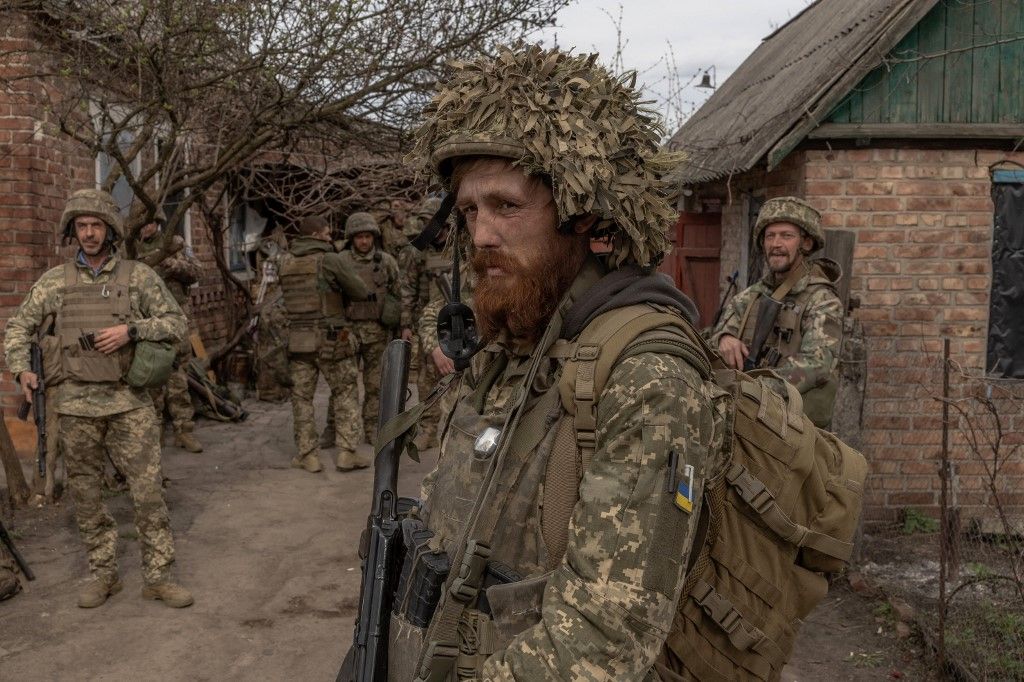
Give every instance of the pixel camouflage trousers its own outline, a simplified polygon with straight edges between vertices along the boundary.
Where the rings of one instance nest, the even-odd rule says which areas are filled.
[[[155,411],[162,427],[165,406],[170,415],[174,433],[192,432],[194,428],[194,410],[189,391],[184,365],[184,363],[171,373],[165,385],[159,388],[151,390]]]
[[[339,451],[354,452],[360,441],[360,410],[357,391],[357,379],[358,371],[355,356],[337,360],[324,361],[315,352],[289,355],[289,369],[292,382],[291,393],[295,441],[300,459],[310,453],[316,451],[318,444],[315,422],[313,400],[319,373],[323,374],[331,392],[330,409],[334,409],[334,414],[328,416],[328,425],[333,424],[335,435],[335,444]]]
[[[99,417],[60,416],[60,442],[66,458],[69,491],[76,508],[76,517],[81,537],[86,546],[90,570],[93,575],[109,582],[116,576],[117,525],[102,502],[102,483],[106,454],[126,477],[135,516],[135,525],[141,546],[143,578],[148,585],[167,580],[174,557],[174,550],[167,509],[163,498],[157,414],[151,407],[142,407],[122,413]]]

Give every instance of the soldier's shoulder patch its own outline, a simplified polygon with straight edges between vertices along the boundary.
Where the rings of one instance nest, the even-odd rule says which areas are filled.
[[[676,489],[674,502],[678,508],[687,513],[692,513],[693,507],[693,480],[694,470],[692,465],[685,465],[683,471],[683,476]]]

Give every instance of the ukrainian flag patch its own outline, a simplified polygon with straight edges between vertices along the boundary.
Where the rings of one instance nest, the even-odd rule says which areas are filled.
[[[692,513],[693,505],[693,465],[685,465],[683,472],[683,480],[679,482],[675,495],[674,501],[676,506],[683,511],[687,513]]]

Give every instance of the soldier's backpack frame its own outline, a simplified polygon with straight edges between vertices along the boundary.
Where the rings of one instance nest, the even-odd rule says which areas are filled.
[[[653,351],[681,356],[711,382],[716,406],[725,416],[725,449],[718,471],[708,473],[693,551],[674,621],[656,668],[664,680],[779,680],[803,620],[828,592],[827,574],[844,568],[851,555],[868,465],[863,456],[826,431],[818,429],[804,413],[798,390],[767,370],[746,373],[729,369],[693,328],[675,313],[640,304],[606,312],[590,323],[577,340],[559,382],[562,404],[573,416],[581,469],[562,475],[582,477],[595,445],[597,402],[613,367],[626,357]],[[575,499],[565,499],[560,505],[575,504]]]

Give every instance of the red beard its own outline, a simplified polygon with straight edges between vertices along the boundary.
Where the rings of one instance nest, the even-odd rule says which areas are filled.
[[[478,250],[471,259],[475,277],[472,306],[476,315],[478,327],[484,340],[490,340],[506,329],[512,337],[532,343],[537,342],[565,292],[577,275],[585,256],[576,239],[566,238],[555,243],[552,248],[541,251],[537,261],[528,265],[507,254],[489,249]],[[500,277],[488,277],[487,270],[492,267],[501,268],[505,273]]]

